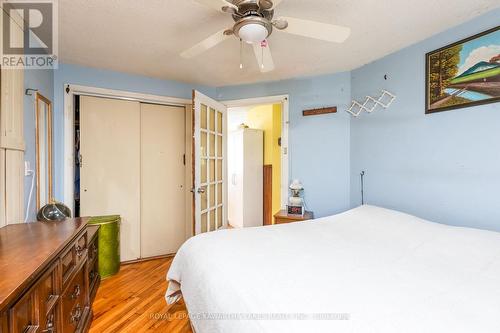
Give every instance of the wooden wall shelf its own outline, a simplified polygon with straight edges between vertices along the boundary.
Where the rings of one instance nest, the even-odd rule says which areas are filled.
[[[311,116],[320,115],[324,114],[337,113],[337,107],[324,107],[326,108],[321,108],[308,110],[304,110],[303,112],[303,116]]]

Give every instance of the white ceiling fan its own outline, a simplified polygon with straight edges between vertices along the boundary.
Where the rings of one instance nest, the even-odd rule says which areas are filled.
[[[181,56],[188,59],[193,58],[214,47],[232,36],[234,36],[242,41],[253,45],[254,52],[262,72],[268,72],[274,70],[274,62],[267,39],[273,33],[273,28],[286,33],[312,38],[329,42],[342,43],[349,37],[351,28],[290,17],[281,17],[273,20],[275,7],[280,4],[283,0],[194,0],[200,3],[232,16],[235,23],[232,28],[219,31],[190,48],[181,53]]]

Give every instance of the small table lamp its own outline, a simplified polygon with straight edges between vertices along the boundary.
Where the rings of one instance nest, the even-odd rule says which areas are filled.
[[[304,189],[302,184],[298,179],[294,179],[289,187],[293,196],[289,197],[288,214],[299,215],[303,215],[304,213],[303,200],[301,196],[301,193]]]

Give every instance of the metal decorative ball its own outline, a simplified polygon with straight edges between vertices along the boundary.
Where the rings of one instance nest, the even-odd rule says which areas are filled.
[[[61,203],[57,202],[53,202],[46,205],[40,208],[37,214],[37,221],[61,221],[67,218],[71,217],[71,210],[65,205]]]

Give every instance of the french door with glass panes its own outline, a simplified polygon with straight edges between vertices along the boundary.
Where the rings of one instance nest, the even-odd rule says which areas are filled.
[[[227,192],[226,153],[227,149],[226,138],[226,114],[227,108],[222,104],[194,90],[193,95],[193,111],[194,124],[193,133],[194,137],[193,146],[194,158],[193,169],[194,185],[193,189],[194,203],[194,233],[198,234],[216,230],[226,225],[227,204]]]

